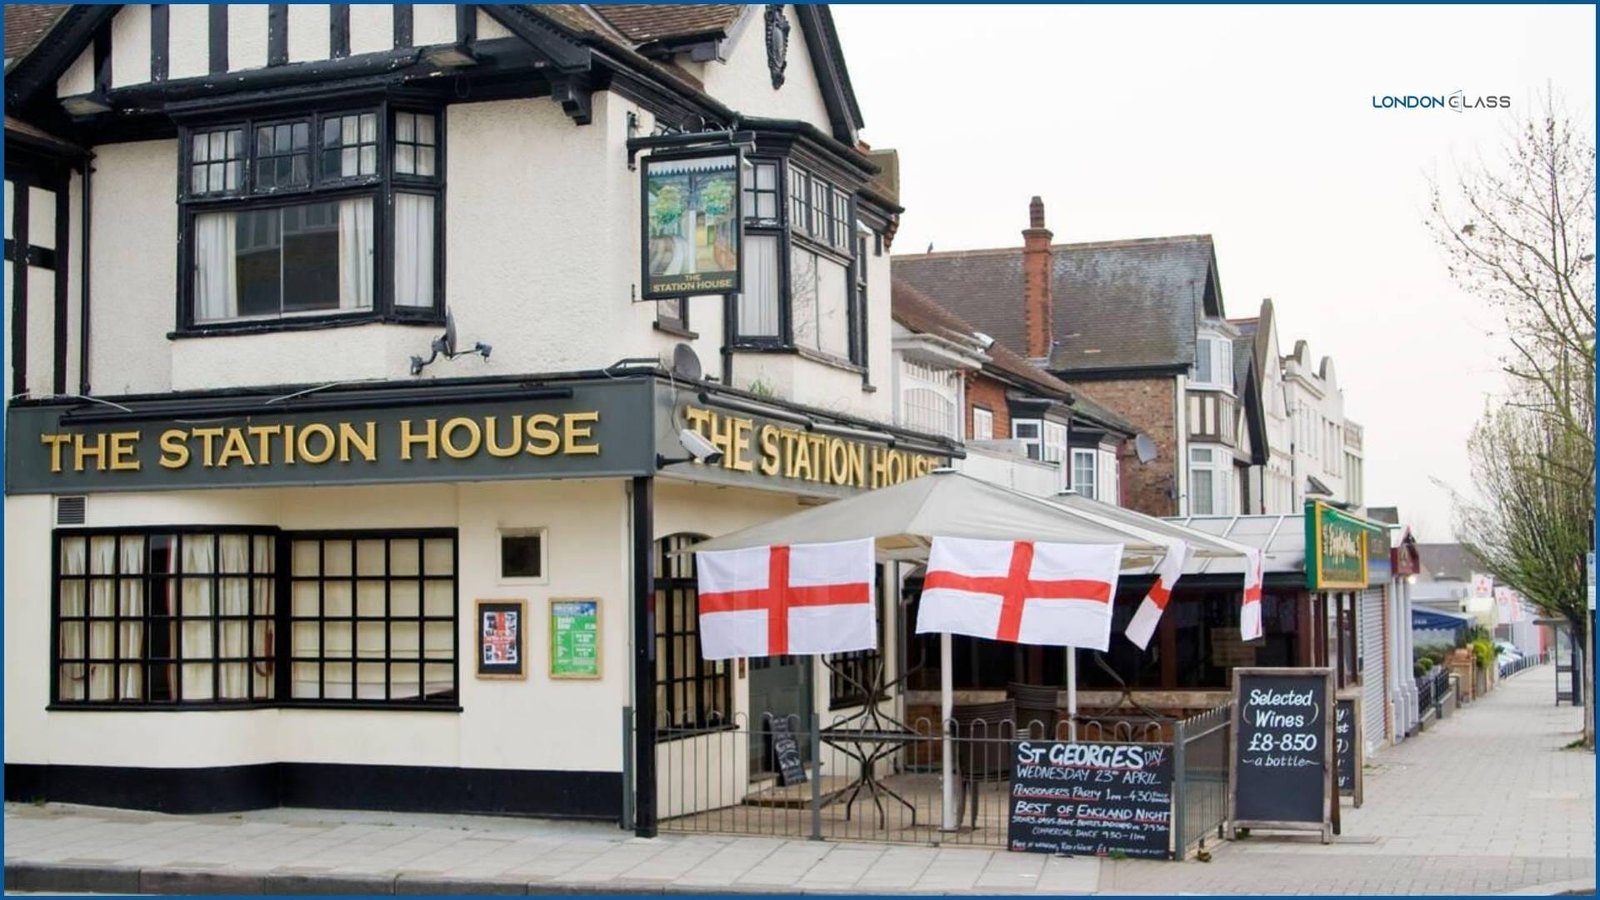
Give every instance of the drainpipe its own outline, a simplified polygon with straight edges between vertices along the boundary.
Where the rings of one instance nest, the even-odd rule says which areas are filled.
[[[85,396],[90,394],[89,362],[90,322],[91,239],[92,225],[92,179],[94,154],[89,152],[84,162],[82,181],[80,218],[82,231],[80,247],[80,374],[78,393]]]

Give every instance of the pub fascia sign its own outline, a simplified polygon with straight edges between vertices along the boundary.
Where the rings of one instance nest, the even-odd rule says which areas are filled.
[[[919,477],[946,463],[941,457],[805,430],[690,406],[684,407],[684,417],[691,428],[724,451],[720,466],[726,470],[847,487],[876,489]]]
[[[1368,586],[1368,547],[1369,527],[1361,520],[1319,502],[1308,503],[1306,518],[1306,572],[1308,589],[1315,591],[1335,589],[1359,590]]]
[[[576,385],[570,397],[522,401],[463,397],[448,406],[434,400],[377,410],[360,408],[365,402],[386,403],[385,396],[351,398],[351,411],[285,410],[185,414],[144,422],[105,421],[77,424],[68,411],[52,406],[13,406],[7,413],[6,488],[11,493],[352,483],[508,479],[648,474],[653,468],[653,448],[640,423],[648,421],[650,392],[631,385],[605,389]]]

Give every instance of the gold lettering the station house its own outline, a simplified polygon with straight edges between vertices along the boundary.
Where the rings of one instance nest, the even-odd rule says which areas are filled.
[[[450,459],[463,460],[482,455],[504,458],[526,455],[536,457],[598,455],[602,450],[593,433],[600,420],[597,410],[571,413],[413,419],[398,420],[396,447],[382,447],[376,421],[166,428],[156,435],[160,467],[176,470],[192,466],[216,468],[363,462],[376,463],[382,458],[397,458],[402,461]],[[44,433],[40,439],[50,452],[50,472],[140,471],[139,446],[145,436],[141,430],[104,433]]]
[[[921,477],[944,463],[939,457],[853,441],[845,438],[765,423],[758,425],[751,419],[725,415],[689,406],[685,413],[688,424],[723,451],[721,468],[770,476],[854,487],[879,488]]]

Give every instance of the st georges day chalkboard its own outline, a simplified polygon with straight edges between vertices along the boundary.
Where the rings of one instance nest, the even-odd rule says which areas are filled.
[[[1336,704],[1335,735],[1338,792],[1340,796],[1353,796],[1355,807],[1360,807],[1363,799],[1362,772],[1360,766],[1360,753],[1363,740],[1360,700],[1359,695],[1353,695],[1338,697]]]
[[[1172,809],[1173,756],[1171,744],[1110,744],[1019,741],[1016,746],[1008,813],[1008,846],[1011,851],[1103,855],[1119,850],[1130,857],[1166,859],[1171,855],[1170,821]]]
[[[1249,827],[1322,830],[1324,843],[1331,839],[1333,810],[1334,732],[1332,670],[1321,668],[1234,668],[1234,735],[1232,759],[1231,818],[1235,827]]]

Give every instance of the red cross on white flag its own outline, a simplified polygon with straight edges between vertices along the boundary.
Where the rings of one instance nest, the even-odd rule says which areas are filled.
[[[1179,540],[1169,545],[1157,571],[1157,579],[1125,629],[1125,636],[1142,650],[1146,648],[1160,618],[1170,599],[1171,593],[1181,574],[1189,554],[1189,546]]]
[[[1256,549],[1248,549],[1245,563],[1244,584],[1240,617],[1241,638],[1246,641],[1257,639],[1263,636],[1261,613],[1263,570],[1263,551]]]
[[[874,545],[871,539],[832,543],[765,546],[740,550],[696,552],[700,639],[703,657],[708,660],[793,654],[819,654],[876,648],[877,629],[873,599]]]
[[[1121,544],[1085,545],[1022,541],[1015,542],[938,537],[933,538],[917,623],[917,633],[946,632],[1020,643],[1108,649],[1112,603],[1123,549]]]

